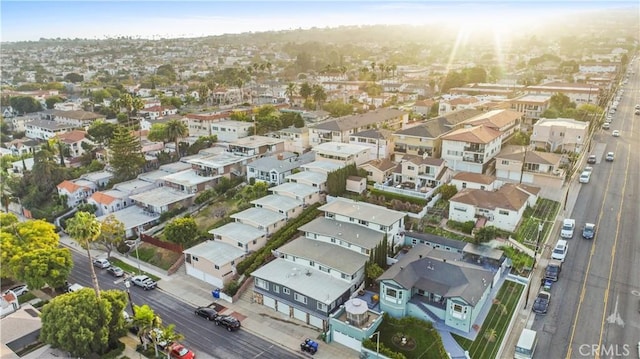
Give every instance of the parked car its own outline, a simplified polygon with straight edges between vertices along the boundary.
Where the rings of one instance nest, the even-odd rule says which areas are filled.
[[[606,161],[610,162],[614,161],[614,152],[608,152],[606,155]]]
[[[111,264],[107,259],[103,258],[97,258],[93,259],[93,265],[96,267],[103,269],[107,268],[111,266]]]
[[[602,125],[602,129],[607,130],[611,129],[610,128],[610,122],[606,122]]]
[[[540,291],[537,296],[533,304],[532,311],[539,314],[545,314],[547,313],[550,300],[550,293],[546,291]]]
[[[147,290],[156,288],[157,283],[147,276],[145,275],[137,275],[139,276],[135,276],[130,280],[133,284],[142,288],[145,290]]]
[[[214,318],[215,324],[219,326],[221,325],[225,327],[228,331],[232,331],[240,328],[241,324],[239,320],[229,315],[219,315]]]
[[[218,316],[218,312],[214,309],[209,307],[199,307],[195,309],[195,313],[196,315],[204,318],[210,321],[212,321]]]
[[[612,131],[613,138],[614,137],[620,137],[620,132],[619,130],[616,130]]]
[[[560,236],[563,238],[573,238],[575,226],[575,220],[573,219],[567,218],[563,220],[563,224],[561,228]]]
[[[591,172],[593,171],[593,167],[589,166],[586,166],[583,170],[583,172]]]
[[[124,274],[124,272],[120,267],[116,266],[111,266],[107,269],[107,273],[115,277],[122,277]]]
[[[585,223],[584,228],[583,226],[582,237],[585,239],[593,239],[595,235],[596,227],[596,225],[592,223]]]
[[[592,154],[591,156],[590,154],[587,160],[587,163],[590,164],[595,164],[596,162],[596,156]]]
[[[21,296],[29,291],[28,286],[29,285],[23,284],[21,285],[17,285],[8,289],[3,292],[3,294],[7,294],[9,291],[13,291],[13,292],[17,297]]]
[[[195,359],[195,353],[192,351],[188,349],[181,344],[175,343],[176,344],[172,344],[169,348],[169,355],[171,358],[180,359]]]
[[[554,249],[551,256],[552,259],[556,259],[561,261],[563,263],[565,259],[568,251],[568,242],[565,240],[559,240],[554,248]]]

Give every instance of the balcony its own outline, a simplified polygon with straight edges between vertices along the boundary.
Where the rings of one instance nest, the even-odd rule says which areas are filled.
[[[482,153],[485,151],[484,146],[465,146],[464,149],[465,152]]]
[[[478,163],[480,164],[484,163],[483,161],[483,157],[473,157],[465,156],[464,158],[463,156],[463,161],[466,162]]]

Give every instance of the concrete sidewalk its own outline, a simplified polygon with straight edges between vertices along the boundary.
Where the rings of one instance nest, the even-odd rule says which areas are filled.
[[[220,313],[225,314],[232,314],[241,319],[242,328],[266,340],[289,350],[294,355],[301,357],[308,357],[300,351],[300,345],[306,337],[320,342],[320,348],[314,357],[323,359],[346,358],[357,358],[359,353],[336,342],[328,344],[319,339],[321,331],[261,305],[252,303],[252,297],[253,288],[251,287],[234,303],[229,303],[223,300],[214,298],[212,292],[215,288],[209,284],[187,275],[184,265],[170,277],[164,270],[143,262],[138,262],[134,256],[125,256],[113,251],[112,256],[132,266],[159,277],[158,289],[173,297],[178,301],[186,302],[194,307],[210,305],[214,303],[226,307]],[[65,234],[60,237],[60,243],[86,256],[86,251]],[[92,248],[91,255],[105,258],[106,252]],[[133,349],[135,352],[135,341],[134,337]]]

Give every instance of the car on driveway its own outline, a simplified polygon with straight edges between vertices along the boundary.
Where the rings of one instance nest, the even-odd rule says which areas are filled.
[[[565,259],[568,251],[568,242],[565,240],[558,240],[558,241],[552,252],[551,257],[552,259],[556,259],[562,261],[560,262],[564,262]]]
[[[619,130],[616,130],[612,131],[613,138],[614,137],[620,137],[620,132]]]
[[[195,309],[195,314],[210,321],[212,321],[218,316],[218,312],[214,309],[209,307],[199,307]]]
[[[537,313],[538,314],[545,314],[547,313],[550,300],[550,296],[551,296],[549,292],[543,290],[539,292],[533,304],[532,308],[533,312]]]
[[[107,268],[111,266],[111,264],[107,259],[103,258],[97,258],[93,259],[93,265],[96,267],[103,269]]]
[[[610,162],[614,161],[614,152],[608,152],[606,155],[606,161]]]
[[[135,276],[130,280],[133,284],[142,288],[145,290],[148,290],[156,288],[157,283],[147,276],[145,275],[137,275],[139,276]]]
[[[218,315],[214,320],[216,325],[220,326],[224,326],[229,331],[238,330],[241,326],[241,325],[240,321],[236,318],[232,316],[228,315]]]
[[[595,164],[596,162],[596,155],[592,155],[594,154],[590,155],[589,156],[587,160],[587,163],[590,164]]]
[[[22,285],[17,285],[8,289],[3,292],[3,294],[7,294],[9,291],[13,291],[13,292],[17,297],[21,296],[29,291],[28,286],[29,285],[24,284]]]
[[[169,348],[169,355],[171,358],[178,359],[195,359],[195,353],[192,351],[188,349],[183,345],[178,343],[174,343],[176,344],[172,344]]]
[[[124,272],[120,267],[116,266],[111,266],[107,269],[107,273],[115,277],[122,277],[124,274]]]
[[[593,239],[595,235],[596,229],[596,225],[592,223],[585,223],[584,228],[583,226],[582,237],[585,239]]]

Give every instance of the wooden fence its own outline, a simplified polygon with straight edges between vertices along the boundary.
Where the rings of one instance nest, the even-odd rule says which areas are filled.
[[[162,241],[154,237],[145,234],[141,234],[141,240],[145,242],[149,243],[155,246],[159,247],[172,251],[172,252],[181,253],[183,252],[183,247],[179,244]]]

